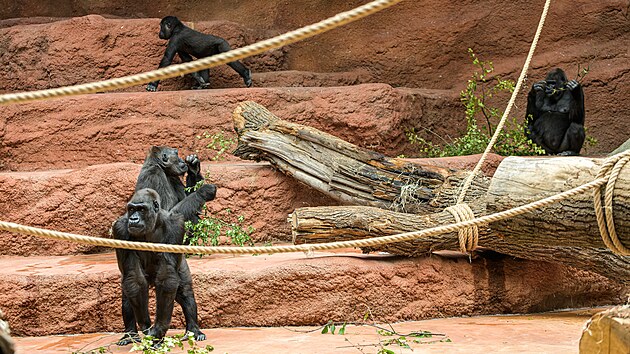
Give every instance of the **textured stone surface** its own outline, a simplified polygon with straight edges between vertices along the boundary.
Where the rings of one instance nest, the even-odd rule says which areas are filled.
[[[224,36],[236,47],[251,43],[256,39],[309,24],[367,2],[362,0],[335,2],[324,0],[309,0],[291,3],[276,1],[201,2],[184,0],[175,2],[160,0],[145,4],[127,0],[78,2],[67,0],[58,2],[29,0],[4,6],[0,11],[0,18],[40,16],[72,17],[94,13],[143,18],[135,20],[105,19],[93,16],[48,24],[8,27],[0,31],[0,57],[5,64],[0,70],[4,90],[22,90],[39,89],[139,72],[156,68],[164,45],[156,36],[157,23],[162,16],[173,14],[190,21],[216,20],[221,22],[195,22],[194,27]],[[283,51],[249,59],[255,72],[289,70],[316,72],[337,72],[368,71],[370,82],[383,82],[398,86],[462,90],[474,70],[466,51],[470,46],[482,59],[494,61],[497,75],[515,80],[519,74],[534,34],[544,1],[538,0],[532,2],[472,1],[463,3],[437,0],[420,3],[405,1],[380,13],[330,32],[287,47]],[[583,81],[586,98],[586,124],[589,134],[600,142],[587,153],[608,152],[630,137],[630,125],[626,124],[630,111],[627,96],[630,86],[628,65],[630,41],[627,0],[599,1],[580,0],[552,4],[528,74],[529,84],[543,78],[551,68],[563,67],[571,78],[575,78],[579,66],[590,66],[590,72]],[[215,87],[242,87],[241,79],[227,67],[212,72],[217,79]],[[520,92],[514,116],[522,119],[526,102],[526,92]],[[185,88],[191,85],[171,79],[171,88]],[[504,107],[506,100],[497,107]]]
[[[350,142],[393,156],[408,152],[409,146],[405,134],[406,129],[415,124],[425,124],[440,132],[448,128],[449,122],[461,122],[457,99],[447,91],[415,89],[397,89],[385,84],[366,84],[354,86],[321,88],[317,87],[232,89],[146,93],[129,93],[97,94],[80,97],[5,106],[0,114],[0,169],[11,170],[33,170],[83,167],[89,165],[113,162],[142,162],[150,145],[169,145],[188,152],[196,151],[203,160],[214,158],[215,152],[205,148],[210,139],[196,139],[205,132],[211,134],[223,132],[226,137],[234,137],[231,114],[239,102],[252,100],[265,106],[278,117],[293,122],[311,126]]]
[[[167,41],[158,38],[159,19],[124,20],[120,19],[106,19],[98,14],[53,22],[30,25],[17,25],[0,29],[0,60],[7,64],[0,67],[0,91],[32,90],[84,83],[134,74],[157,69],[165,49]],[[252,31],[239,24],[226,21],[215,21],[196,24],[193,26],[198,30],[225,38],[234,49],[267,38],[266,31]],[[270,51],[252,58],[248,58],[243,61],[253,72],[260,72],[280,70],[286,67],[284,63],[284,49]],[[211,70],[212,87],[245,87],[242,79],[234,70],[224,65]],[[195,83],[191,77],[166,79],[161,83],[160,90],[188,89]],[[134,91],[144,90],[144,87],[138,86],[127,90]]]
[[[270,326],[324,324],[328,321],[361,321],[368,307],[377,322],[405,321],[440,317],[487,314],[536,312],[560,308],[620,303],[625,300],[623,288],[595,275],[547,263],[517,260],[507,257],[476,258],[470,264],[467,257],[441,256],[414,259],[377,255],[361,255],[348,250],[334,253],[316,253],[313,257],[297,254],[246,256],[213,256],[189,259],[202,327]],[[15,336],[57,334],[84,333],[103,331],[121,332],[119,275],[113,253],[96,255],[61,257],[1,257],[0,303]],[[179,306],[175,307],[174,328],[182,328],[182,317]]]
[[[436,342],[445,337],[436,337],[421,339],[424,344],[414,343],[407,338],[412,349],[406,349],[393,345],[385,347],[397,353],[492,353],[499,351],[507,353],[561,353],[572,354],[577,352],[577,339],[589,316],[602,308],[527,315],[444,318],[420,321],[410,321],[391,324],[394,330],[402,334],[423,331],[445,334],[451,342]],[[374,353],[380,340],[383,343],[393,337],[380,335],[375,327],[347,325],[345,335],[321,335],[321,327],[214,328],[203,330],[209,338],[200,345],[211,344],[219,353],[293,353],[312,354],[333,353],[337,354]],[[113,353],[128,353],[129,347],[110,346],[118,337],[109,333],[95,333],[79,335],[36,337],[15,337],[19,353],[67,353],[72,351],[96,348],[104,346]],[[173,330],[169,334],[181,333],[181,330]]]
[[[0,201],[0,212],[3,221],[13,222],[35,227],[100,237],[109,237],[109,229],[114,220],[124,213],[126,203],[132,194],[141,165],[128,163],[96,165],[81,169],[23,173],[0,173]],[[256,242],[275,240],[290,240],[290,226],[286,221],[287,215],[296,208],[305,206],[334,205],[334,201],[316,191],[306,187],[274,170],[268,164],[242,163],[238,164],[202,164],[202,169],[208,177],[207,182],[216,184],[218,188],[216,199],[207,204],[211,214],[230,221],[241,214],[245,219],[244,226],[254,226],[255,232],[252,236]],[[79,253],[91,253],[99,251],[98,247],[0,231],[0,241],[3,245],[0,254],[25,255],[63,255]],[[228,207],[231,211],[230,216],[224,212]]]
[[[109,229],[113,221],[124,213],[125,205],[132,194],[141,165],[130,163],[112,163],[76,169],[30,172],[10,172],[0,173],[0,209],[3,221],[13,222],[30,226],[99,237],[109,237]],[[289,214],[298,207],[337,205],[336,201],[311,188],[307,187],[275,170],[267,163],[240,162],[226,163],[211,163],[204,161],[201,167],[208,183],[215,183],[218,188],[216,199],[206,204],[211,214],[232,223],[237,216],[244,216],[243,227],[252,226],[256,229],[251,237],[257,242],[278,240],[291,241],[290,225],[286,221]],[[80,253],[92,253],[100,251],[98,247],[0,231],[0,242],[4,245],[0,250],[1,255],[64,255]],[[429,161],[421,159],[411,159],[420,163],[430,163],[437,166],[472,169],[479,156],[433,159]],[[491,154],[484,170],[491,175],[500,161],[500,157]],[[228,215],[226,209],[231,211]]]

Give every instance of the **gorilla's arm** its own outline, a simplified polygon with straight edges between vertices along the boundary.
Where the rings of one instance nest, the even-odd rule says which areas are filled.
[[[216,186],[213,184],[204,184],[196,191],[190,194],[172,208],[170,212],[182,214],[186,221],[193,221],[193,223],[197,223],[199,213],[201,213],[203,205],[208,201],[210,201],[214,199],[216,195]]]
[[[140,287],[136,286],[138,280],[145,279],[140,268],[139,270],[140,261],[136,252],[124,249],[115,249],[119,269],[121,273],[121,282],[123,291],[122,298],[122,314],[124,326],[124,335],[116,344],[123,346],[140,340],[137,327],[136,316],[143,319],[140,324],[140,328],[144,331],[150,327],[150,319],[148,309],[148,283],[144,282],[139,282],[145,285]],[[128,222],[127,216],[121,216],[114,224],[112,228],[113,239],[129,241],[131,238],[127,228]],[[143,297],[138,296],[139,291],[147,294],[143,298],[147,301],[139,304],[137,300]],[[134,306],[140,310],[138,314],[134,314]],[[137,292],[133,294],[128,293],[131,288]],[[146,311],[142,310],[146,308]]]
[[[541,83],[535,83],[528,95],[528,100],[526,112],[526,134],[529,135],[528,132],[533,134],[533,126],[535,122],[541,115],[540,106],[541,108],[543,103],[544,97],[544,92],[543,88],[539,86]]]
[[[188,171],[186,177],[186,187],[188,191],[187,194],[192,193],[192,189],[200,182],[204,180],[202,173],[201,175],[200,161],[197,156],[193,154],[186,157],[185,161],[188,167]]]
[[[584,126],[585,117],[584,100],[584,95],[582,87],[576,80],[572,80],[567,84],[567,88],[569,88],[573,99],[573,105],[570,109],[569,117],[572,123],[576,123]]]
[[[180,46],[180,42],[177,38],[173,37],[168,43],[167,47],[158,67],[158,68],[162,68],[170,65],[174,58],[177,53]],[[151,82],[147,85],[146,91],[156,91],[159,84],[160,80],[155,81]]]

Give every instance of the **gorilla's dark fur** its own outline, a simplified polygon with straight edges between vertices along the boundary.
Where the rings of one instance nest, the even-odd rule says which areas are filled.
[[[557,68],[550,71],[545,79],[534,84],[528,95],[528,100],[526,120],[527,124],[526,131],[527,136],[535,143],[543,148],[547,154],[572,155],[579,155],[581,149],[585,139],[584,122],[585,118],[584,103],[584,95],[581,85],[575,80],[568,81],[563,70]]]
[[[185,258],[182,254],[116,249],[116,255],[121,276],[122,294],[122,312],[125,329],[125,335],[119,340],[118,345],[126,345],[139,339],[138,328],[146,334],[159,339],[163,337],[170,326],[174,302],[177,301],[182,307],[186,322],[186,331],[194,334],[196,340],[204,340],[205,336],[200,330],[197,319],[197,308],[192,287],[192,277]],[[179,211],[176,205],[170,212],[161,207],[159,194],[153,189],[139,189],[127,204],[127,212],[115,222],[112,229],[114,238],[119,240],[136,241],[181,245],[184,237],[184,216]],[[152,327],[148,308],[149,296],[148,291],[149,285],[155,285],[156,301],[156,311],[155,320]],[[197,192],[200,200],[211,200],[214,196],[214,189],[203,186]]]
[[[159,38],[169,40],[163,57],[159,65],[159,69],[165,67],[171,64],[176,54],[178,54],[182,61],[187,62],[192,61],[194,57],[198,59],[229,51],[232,50],[225,39],[196,31],[184,25],[177,17],[172,16],[168,16],[161,20],[160,27]],[[246,86],[248,87],[252,86],[251,71],[238,60],[227,64],[239,74],[243,79]],[[205,69],[191,74],[198,83],[192,89],[199,89],[208,88],[210,84],[209,73],[209,69]],[[156,91],[160,81],[158,80],[148,84],[146,90],[149,91]]]
[[[190,155],[186,157],[185,161],[180,158],[177,149],[164,146],[153,146],[146,158],[138,176],[135,191],[145,188],[152,188],[160,195],[162,209],[169,210],[177,206],[179,213],[183,214],[186,221],[197,222],[201,208],[206,201],[214,199],[216,188],[213,184],[207,184],[202,187],[212,191],[210,199],[206,200],[200,197],[198,193],[192,190],[198,183],[204,180],[201,171],[200,162],[196,155]],[[183,184],[180,178],[186,174],[186,185]]]
[[[180,158],[176,149],[163,146],[153,146],[145,160],[137,180],[135,193],[127,205],[127,212],[114,223],[113,235],[116,239],[181,245],[185,234],[184,221],[197,222],[199,213],[206,202],[214,199],[216,194],[216,186],[212,184],[202,184],[195,192],[191,189],[204,180],[200,171],[200,162],[196,155],[188,155],[185,161]],[[186,321],[186,330],[192,332],[197,340],[205,340],[205,335],[200,331],[197,319],[197,308],[192,288],[191,274],[185,259],[181,254],[159,253],[117,249],[116,253],[122,277],[122,313],[125,330],[125,336],[119,340],[119,345],[125,345],[138,339],[138,328],[148,334],[157,338],[163,337],[170,325],[174,300],[181,305]],[[156,317],[152,328],[148,311],[148,285],[156,285]],[[186,175],[186,187],[180,178]]]

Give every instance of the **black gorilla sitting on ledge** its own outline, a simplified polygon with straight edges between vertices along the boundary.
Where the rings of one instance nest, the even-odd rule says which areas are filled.
[[[570,155],[579,155],[581,149],[585,139],[584,120],[585,120],[584,97],[581,85],[575,80],[568,81],[563,70],[557,68],[550,71],[545,79],[534,84],[528,95],[528,100],[526,118],[527,125],[526,134],[532,141],[544,149],[547,154]]]
[[[197,320],[198,316],[192,285],[192,277],[185,258],[182,254],[116,249],[116,255],[121,276],[122,294],[122,312],[125,329],[125,335],[119,340],[118,345],[126,345],[139,339],[137,325],[145,334],[161,339],[170,327],[174,301],[178,302],[182,307],[186,323],[186,331],[194,334],[196,340],[205,340],[205,336],[200,330]],[[170,212],[162,209],[160,203],[160,197],[157,192],[151,189],[141,189],[136,192],[127,205],[127,212],[113,224],[113,237],[119,240],[151,242],[181,245],[184,237],[184,218],[176,206]],[[149,285],[155,285],[156,301],[156,312],[153,327],[151,324],[148,307],[149,297],[148,291]],[[200,201],[213,200],[216,189],[211,185],[204,185],[196,191]]]
[[[171,16],[167,16],[162,19],[160,25],[159,38],[169,40],[163,57],[159,65],[159,69],[165,67],[171,64],[177,53],[183,62],[193,61],[193,57],[198,58],[202,58],[229,51],[231,48],[225,39],[215,36],[202,33],[194,30],[184,25],[177,17]],[[252,86],[251,71],[238,60],[227,64],[239,74],[243,79],[246,86],[248,87]],[[208,68],[191,74],[198,83],[192,89],[199,89],[208,88],[210,84]],[[147,91],[156,91],[159,84],[159,79],[148,84],[146,88]]]

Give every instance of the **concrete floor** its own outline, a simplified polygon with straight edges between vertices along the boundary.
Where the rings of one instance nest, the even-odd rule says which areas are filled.
[[[595,313],[603,309],[599,308],[526,315],[486,316],[462,318],[449,318],[391,324],[401,334],[420,331],[427,331],[446,335],[422,340],[427,341],[449,338],[451,342],[409,343],[414,351],[390,345],[385,347],[398,353],[578,353],[578,344],[585,322]],[[208,340],[198,343],[203,346],[209,344],[213,346],[216,353],[300,353],[304,354],[323,353],[377,353],[380,348],[379,344],[392,337],[379,335],[376,328],[368,326],[347,326],[345,335],[321,334],[317,327],[255,328],[227,328],[205,329]],[[93,333],[95,334],[37,337],[14,337],[18,353],[71,353],[75,351],[85,352],[103,346],[110,353],[128,353],[132,346],[120,347],[113,344],[121,335],[117,333]],[[172,335],[179,332],[168,332]]]

